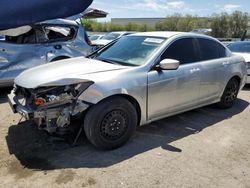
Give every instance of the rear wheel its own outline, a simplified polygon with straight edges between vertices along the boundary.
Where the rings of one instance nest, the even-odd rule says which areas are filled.
[[[98,148],[103,149],[114,149],[119,147],[125,144],[134,133],[136,129],[137,121],[137,113],[134,107],[130,102],[125,99],[121,97],[115,97],[104,101],[91,108],[88,112],[85,117],[84,125],[84,129],[87,137],[92,144]]]
[[[238,80],[236,78],[232,78],[228,83],[226,87],[222,97],[221,96],[221,100],[218,104],[218,108],[219,107],[223,109],[232,107],[237,98],[239,92],[239,88],[240,86]]]

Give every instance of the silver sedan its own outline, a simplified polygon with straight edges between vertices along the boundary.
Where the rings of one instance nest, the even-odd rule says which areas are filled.
[[[10,104],[14,111],[19,113],[27,119],[35,119],[39,127],[51,133],[61,133],[71,129],[71,119],[80,114],[83,123],[82,127],[91,143],[101,149],[111,149],[119,147],[126,143],[135,131],[137,126],[146,124],[156,120],[204,106],[216,103],[221,108],[229,108],[234,104],[239,91],[244,85],[246,81],[246,66],[243,58],[234,55],[216,39],[206,36],[189,33],[167,32],[152,32],[150,33],[139,33],[123,37],[91,55],[87,58],[75,58],[37,67],[24,72],[15,79],[15,88],[9,96]],[[25,101],[20,103],[21,98]]]

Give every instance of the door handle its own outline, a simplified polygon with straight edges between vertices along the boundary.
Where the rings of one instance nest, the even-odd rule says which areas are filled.
[[[225,66],[229,65],[231,63],[229,62],[223,62],[222,65]]]
[[[195,69],[191,69],[190,72],[193,73],[201,71],[200,70],[200,68],[193,68]]]

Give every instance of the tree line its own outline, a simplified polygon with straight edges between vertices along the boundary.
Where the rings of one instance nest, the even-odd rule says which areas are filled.
[[[124,25],[114,24],[110,22],[102,23],[95,20],[82,19],[81,21],[83,26],[85,27],[87,31],[100,32],[123,31],[136,31],[140,32],[151,31],[178,31],[189,32],[194,29],[201,28],[208,28],[212,29],[211,35],[218,38],[237,38],[241,37],[244,31],[249,28],[250,18],[248,13],[239,11],[236,11],[230,14],[225,12],[218,14],[214,14],[209,17],[202,17],[187,15],[176,14],[166,17],[164,21],[156,23],[154,27],[151,27],[145,24],[135,23],[131,23]]]

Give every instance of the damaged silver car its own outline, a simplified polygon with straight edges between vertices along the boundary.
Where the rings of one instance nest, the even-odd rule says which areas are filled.
[[[170,116],[207,105],[217,103],[220,108],[229,108],[234,104],[239,91],[244,85],[246,81],[246,66],[242,57],[235,56],[217,40],[207,36],[189,33],[167,32],[154,32],[150,33],[138,33],[123,37],[91,55],[87,58],[75,58],[68,60],[64,60],[30,69],[24,72],[15,79],[15,88],[8,97],[10,105],[15,113],[19,113],[28,120],[33,119],[37,122],[39,128],[52,133],[66,132],[72,126],[71,121],[73,117],[81,115],[82,125],[79,129],[84,129],[88,139],[96,147],[104,149],[111,149],[119,147],[126,143],[135,131],[137,126],[142,125]]]
[[[23,26],[15,29],[11,29],[4,31],[0,31],[3,37],[0,41],[0,87],[10,86],[13,85],[14,78],[20,74],[23,71],[32,67],[55,61],[74,57],[85,56],[91,53],[92,51],[91,43],[83,27],[78,24],[77,21],[74,21],[66,19],[58,19],[44,22],[29,26]]]

